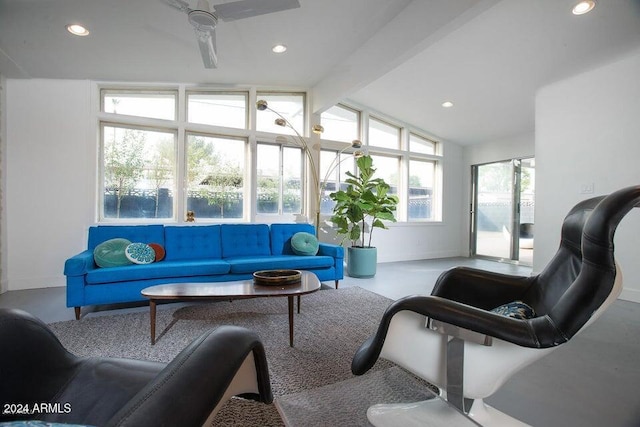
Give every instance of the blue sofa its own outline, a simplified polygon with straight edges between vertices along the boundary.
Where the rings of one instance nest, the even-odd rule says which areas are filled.
[[[142,301],[141,290],[152,285],[183,282],[218,282],[250,279],[255,271],[267,269],[299,269],[313,272],[322,281],[334,280],[337,289],[339,280],[343,278],[343,264],[344,252],[342,246],[320,243],[317,256],[296,256],[291,247],[291,237],[298,232],[316,233],[314,227],[308,224],[219,224],[190,226],[150,225],[128,226],[93,226],[89,228],[88,249],[66,260],[64,273],[67,277],[67,306],[75,308],[76,319],[80,317],[81,306]],[[100,268],[94,262],[93,250],[101,243],[112,238],[124,238],[133,242],[156,243],[164,247],[166,254],[164,260],[150,264]]]

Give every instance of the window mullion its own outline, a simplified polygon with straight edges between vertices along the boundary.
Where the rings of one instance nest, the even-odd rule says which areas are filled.
[[[410,191],[409,190],[410,184],[409,155],[405,152],[400,157],[400,163],[399,167],[400,171],[400,178],[398,184],[398,198],[405,203],[398,203],[397,221],[407,221],[408,219]]]
[[[176,193],[174,196],[175,213],[174,215],[177,222],[184,222],[186,219],[187,203],[187,184],[186,180],[187,160],[186,152],[187,154],[186,131],[184,125],[180,124],[178,127],[176,134],[177,141],[176,148],[176,165],[178,165],[176,175]]]
[[[282,215],[284,211],[284,205],[283,207],[284,201],[284,146],[280,144],[279,149],[279,174],[278,209],[278,215]]]
[[[184,222],[186,219],[187,203],[187,184],[186,180],[187,160],[186,154],[187,150],[186,135],[186,130],[184,124],[186,120],[186,90],[184,85],[180,85],[178,89],[178,99],[177,112],[178,124],[177,129],[176,160],[177,170],[176,175],[176,182],[174,200],[174,205],[175,211],[174,216],[177,222]]]

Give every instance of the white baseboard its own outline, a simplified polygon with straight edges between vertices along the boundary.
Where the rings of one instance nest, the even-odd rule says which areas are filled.
[[[378,252],[378,262],[381,263],[393,262],[408,261],[413,261],[427,259],[435,259],[444,258],[459,257],[464,256],[459,251],[452,250],[448,251],[433,251],[421,253],[417,253],[405,254],[401,253],[387,254],[383,256]]]
[[[621,293],[619,297],[619,299],[637,303],[640,303],[640,290],[634,289],[624,288]]]
[[[20,279],[12,279],[8,281],[7,287],[9,291],[36,289],[65,286],[66,284],[65,278],[63,276],[61,277],[30,278]]]
[[[8,283],[6,280],[2,280],[1,282],[0,280],[0,294],[7,292],[9,290],[8,287]]]

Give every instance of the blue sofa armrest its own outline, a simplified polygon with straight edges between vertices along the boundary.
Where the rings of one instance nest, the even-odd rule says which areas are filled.
[[[344,259],[344,249],[342,246],[333,244],[323,243],[319,243],[319,249],[317,255],[330,256],[337,259]]]
[[[319,249],[317,255],[333,257],[334,261],[335,277],[334,276],[336,290],[338,288],[338,283],[340,279],[343,279],[344,275],[344,249],[342,246],[333,244],[325,243],[319,243]]]
[[[89,250],[86,250],[66,260],[64,270],[64,274],[67,276],[78,276],[85,275],[87,272],[96,268],[95,266],[93,252]]]

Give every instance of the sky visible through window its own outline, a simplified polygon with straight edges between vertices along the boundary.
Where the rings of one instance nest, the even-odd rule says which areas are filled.
[[[243,93],[238,94],[196,93],[187,93],[187,99],[188,122],[195,123],[229,127],[241,129],[246,129],[247,125],[247,94]]]

